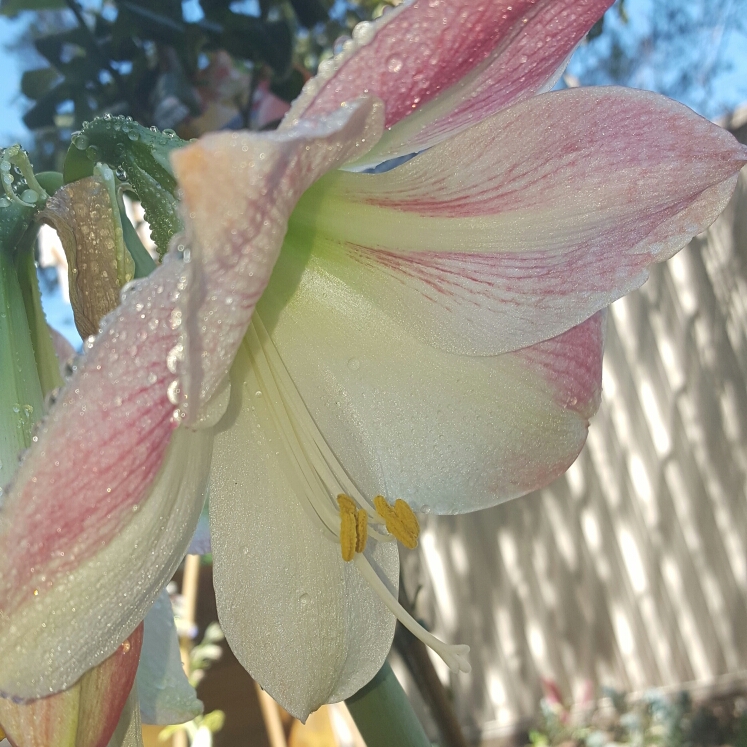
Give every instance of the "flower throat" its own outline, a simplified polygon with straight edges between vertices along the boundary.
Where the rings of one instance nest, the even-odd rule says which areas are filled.
[[[245,339],[252,367],[267,407],[263,409],[263,427],[276,434],[282,446],[278,453],[296,494],[310,519],[327,539],[340,545],[343,560],[353,563],[385,605],[406,628],[437,653],[454,672],[469,672],[468,646],[446,644],[427,631],[401,606],[388,585],[378,574],[364,554],[369,537],[380,542],[400,541],[406,548],[415,549],[420,529],[417,518],[407,503],[399,498],[392,504],[379,494],[371,502],[363,495],[335,456],[315,423],[260,318],[256,309]]]

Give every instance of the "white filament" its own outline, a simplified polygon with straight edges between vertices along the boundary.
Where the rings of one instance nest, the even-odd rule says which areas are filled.
[[[472,670],[467,657],[470,649],[468,645],[462,644],[449,644],[445,643],[428,632],[399,604],[364,555],[358,553],[353,560],[362,575],[384,603],[400,622],[414,635],[441,657],[450,669],[456,673],[460,672],[468,673]]]
[[[316,425],[260,318],[256,311],[246,337],[253,371],[262,395],[262,402],[257,402],[256,411],[259,418],[266,412],[283,445],[278,455],[287,465],[286,473],[306,511],[329,539],[339,542],[340,530],[340,518],[336,503],[336,496],[341,493],[348,495],[366,511],[372,521],[380,525],[384,521],[356,487],[353,481],[339,462]],[[453,672],[468,672],[472,669],[466,657],[470,646],[446,644],[424,629],[399,603],[363,554],[355,554],[353,562],[376,594],[401,623],[414,635],[438,654]],[[380,541],[394,541],[393,537],[369,527],[369,535]]]

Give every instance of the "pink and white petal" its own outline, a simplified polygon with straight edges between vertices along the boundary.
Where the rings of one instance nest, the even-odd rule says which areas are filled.
[[[114,732],[128,693],[134,681],[142,644],[142,625],[138,627],[109,658],[91,670],[71,689],[23,704],[0,698],[0,722],[14,744],[31,747],[105,747]]]
[[[747,159],[747,150],[729,134],[680,105],[659,95],[616,88],[566,90],[541,95],[508,109],[387,173],[377,175],[336,172],[322,179],[304,195],[290,221],[291,233],[313,236],[312,250],[331,272],[371,299],[402,325],[425,340],[452,352],[495,355],[558,335],[645,281],[649,264],[666,259],[716,218],[732,194],[738,171]]]
[[[611,4],[611,0],[476,0],[454,2],[423,0],[404,4],[372,23],[359,26],[344,52],[320,67],[320,75],[308,82],[281,126],[294,126],[301,118],[333,111],[343,102],[364,93],[374,94],[385,102],[387,131],[377,146],[355,165],[362,168],[400,155],[421,151],[478,122],[505,107],[550,88],[555,83],[571,52]]]
[[[0,618],[0,687],[3,692],[24,699],[37,697],[66,688],[85,671],[102,660],[117,647],[127,631],[140,622],[179,564],[196,525],[204,500],[212,447],[212,429],[194,431],[179,428],[172,438],[162,467],[142,503],[130,507],[131,521],[122,524],[117,536],[100,544],[96,553],[69,567],[65,577],[54,576],[52,585],[34,575],[38,596],[31,591],[7,614]],[[75,555],[76,547],[66,552]]]
[[[120,720],[129,693],[134,685],[143,642],[143,627],[142,622],[110,657],[84,675],[80,683],[80,704],[77,737],[74,747],[104,747],[113,735]]]
[[[173,409],[166,390],[174,377],[167,366],[167,354],[178,338],[168,321],[180,291],[181,264],[171,260],[129,293],[126,303],[112,314],[40,429],[34,445],[19,468],[0,512],[0,693],[27,700],[65,689],[90,668],[104,660],[140,621],[183,557],[202,507],[212,441],[211,431],[174,433]]]
[[[190,685],[182,666],[178,639],[171,602],[167,591],[163,590],[145,617],[142,655],[137,672],[137,686],[141,717],[144,723],[167,725],[188,722],[203,712],[202,703],[197,699],[195,689]]]
[[[257,310],[318,427],[341,464],[365,496],[402,497],[418,510],[451,513],[474,511],[523,494],[548,482],[572,464],[586,439],[588,421],[599,404],[603,339],[603,316],[599,314],[561,336],[521,351],[499,356],[453,355],[419,340],[367,298],[331,274],[315,256],[295,251],[288,245]],[[294,277],[296,289],[289,298],[286,289]]]
[[[214,133],[172,154],[174,170],[183,192],[185,220],[188,226],[190,289],[177,321],[184,331],[182,360],[176,363],[181,382],[181,405],[188,423],[195,419],[188,406],[192,402],[206,403],[225,375],[249,323],[255,305],[267,283],[284,238],[288,218],[304,190],[327,171],[371,147],[380,136],[383,125],[383,108],[377,100],[365,97],[322,118],[305,121],[291,131],[262,133]]]
[[[301,505],[299,494],[304,478],[296,461],[302,450],[287,453],[265,397],[254,395],[261,387],[246,342],[239,350],[231,372],[232,399],[224,420],[218,427],[211,482],[210,513],[214,560],[214,577],[220,622],[232,651],[256,681],[293,715],[302,720],[324,703],[344,699],[365,685],[383,664],[393,637],[395,620],[352,563],[343,562],[339,543],[326,537]],[[398,583],[398,554],[395,544],[378,544],[371,540],[365,553],[396,590]]]

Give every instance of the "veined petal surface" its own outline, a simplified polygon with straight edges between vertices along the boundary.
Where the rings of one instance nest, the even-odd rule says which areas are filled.
[[[199,517],[211,455],[212,429],[175,431],[174,402],[181,402],[181,415],[192,402],[189,422],[201,426],[202,410],[222,382],[282,243],[287,216],[302,190],[328,169],[371,146],[380,135],[383,117],[381,105],[370,98],[353,104],[320,121],[309,121],[290,134],[213,136],[183,151],[175,160],[191,217],[192,263],[173,257],[129,292],[123,305],[112,314],[42,427],[28,458],[21,466],[0,514],[0,693],[30,699],[66,688],[88,669],[107,657],[142,618],[181,560]]]
[[[352,564],[342,561],[339,542],[327,539],[301,505],[306,465],[298,465],[299,449],[287,451],[269,408],[270,394],[258,377],[245,342],[239,350],[231,372],[231,401],[224,420],[219,424],[211,480],[210,514],[214,559],[214,577],[220,622],[229,644],[243,666],[284,708],[302,720],[324,703],[342,700],[367,683],[382,665],[392,642],[395,619]],[[388,578],[395,597],[398,583],[398,553],[395,543],[379,544],[370,539],[366,555],[384,578]],[[274,407],[283,407],[283,402],[273,401]]]
[[[285,235],[288,217],[305,188],[329,170],[357,154],[366,152],[380,137],[384,119],[381,103],[372,98],[363,98],[322,118],[306,120],[291,131],[263,133],[214,133],[172,154],[174,169],[182,189],[190,250],[190,278],[193,285],[182,310],[184,357],[179,369],[182,394],[181,405],[190,423],[190,402],[204,403],[212,396],[228,369],[248,325],[253,310],[268,281]]]
[[[417,510],[452,513],[477,510],[520,495],[546,484],[571,464],[585,441],[589,419],[600,402],[603,318],[600,314],[561,336],[514,353],[497,356],[471,356],[452,354],[418,339],[371,300],[329,272],[308,246],[314,239],[305,233],[290,233],[274,275],[257,309],[318,427],[338,459],[364,495],[405,499]]]
[[[0,514],[0,693],[29,700],[67,688],[86,671],[108,657],[140,621],[183,557],[203,505],[212,442],[211,430],[174,432],[173,410],[166,391],[174,376],[167,365],[167,352],[178,339],[168,320],[180,291],[181,263],[171,260],[130,293],[126,302],[106,321],[99,338],[78,365],[78,369],[40,429],[33,447],[19,468]]]
[[[320,67],[320,75],[308,82],[283,122],[283,128],[295,125],[300,118],[333,111],[343,102],[368,92],[385,101],[387,133],[369,154],[355,162],[359,168],[398,156],[423,150],[472,125],[503,108],[552,87],[574,48],[613,1],[605,0],[420,0],[404,3],[372,23],[359,26],[346,50]]]
[[[681,105],[655,94],[616,88],[587,88],[548,93],[517,104],[388,172],[379,175],[336,172],[325,177],[304,195],[291,219],[292,231],[314,235],[313,252],[326,269],[378,304],[389,315],[423,339],[452,352],[490,355],[520,348],[560,334],[644,282],[649,264],[666,259],[715,219],[731,196],[738,171],[747,158],[747,149],[727,133]]]

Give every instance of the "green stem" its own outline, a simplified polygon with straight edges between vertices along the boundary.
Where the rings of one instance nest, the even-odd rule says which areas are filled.
[[[30,236],[31,241],[29,246],[19,246],[16,253],[15,260],[20,288],[24,303],[31,341],[35,356],[37,369],[42,390],[45,397],[52,391],[64,384],[52,338],[43,309],[33,253],[33,244],[35,238],[35,230]]]
[[[432,747],[405,694],[388,663],[386,661],[382,668],[372,681],[357,693],[346,700],[348,708],[367,746],[374,747]]]

